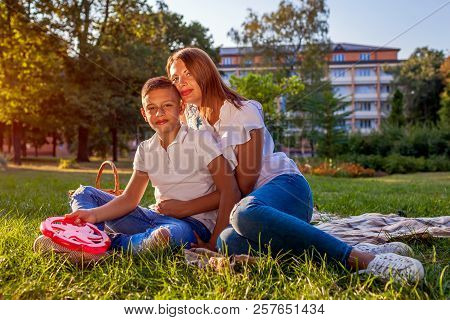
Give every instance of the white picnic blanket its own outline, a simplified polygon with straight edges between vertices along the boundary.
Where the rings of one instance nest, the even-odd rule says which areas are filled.
[[[427,218],[410,218],[404,217],[394,214],[367,213],[359,216],[341,217],[326,213],[315,211],[313,215],[311,223],[320,229],[334,236],[351,245],[354,245],[361,242],[367,242],[375,244],[380,244],[394,240],[400,240],[410,238],[443,237],[450,237],[450,216],[446,216]],[[251,257],[247,255],[240,255],[227,257],[218,253],[203,249],[192,249],[184,251],[187,264],[204,268],[209,267],[216,271],[233,270],[240,265],[248,263],[252,264],[257,262],[257,258]]]

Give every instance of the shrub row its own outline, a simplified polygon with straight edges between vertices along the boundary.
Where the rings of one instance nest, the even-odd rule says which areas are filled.
[[[417,126],[415,127],[383,127],[382,131],[377,131],[367,135],[363,135],[359,133],[349,135],[347,139],[338,152],[340,154],[369,155],[374,155],[387,156],[391,154],[398,154],[403,156],[420,157],[428,157],[440,155],[450,157],[450,132],[448,128],[442,128],[430,126]]]
[[[366,168],[370,168],[379,171],[383,171],[390,174],[397,173],[428,172],[445,171],[450,171],[450,159],[446,156],[432,156],[428,158],[420,157],[419,158],[397,154],[391,154],[391,155],[384,157],[380,155],[348,155],[340,157],[341,161],[345,161],[357,163]]]

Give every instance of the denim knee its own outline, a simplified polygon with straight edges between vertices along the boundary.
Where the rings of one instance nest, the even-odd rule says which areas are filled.
[[[231,227],[228,227],[222,231],[218,238],[216,242],[216,247],[220,253],[229,254],[248,254],[251,247],[247,239],[241,236]]]
[[[78,197],[84,195],[91,195],[95,194],[96,190],[97,191],[99,190],[91,186],[86,186],[80,185],[80,187],[76,189],[72,195],[71,194],[71,198]]]
[[[241,225],[249,222],[248,220],[252,218],[253,214],[257,210],[258,206],[264,205],[265,204],[254,196],[247,196],[239,201],[234,207],[230,215],[230,222],[233,227],[238,230]]]

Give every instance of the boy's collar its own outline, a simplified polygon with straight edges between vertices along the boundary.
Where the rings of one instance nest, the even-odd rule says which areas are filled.
[[[188,132],[188,128],[187,125],[181,124],[180,128],[174,140],[169,144],[167,148],[177,143],[182,143]],[[158,145],[163,149],[164,149],[161,144],[161,141],[158,136]]]

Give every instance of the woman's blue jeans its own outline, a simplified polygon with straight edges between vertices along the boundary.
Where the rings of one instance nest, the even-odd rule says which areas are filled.
[[[313,211],[313,201],[312,194],[309,184],[303,176],[295,174],[284,174],[276,177],[244,198],[236,205],[231,213],[230,220],[231,225],[220,234],[217,243],[218,250],[228,250],[228,254],[248,254],[251,249],[267,252],[269,244],[271,253],[276,254],[282,251],[288,251],[298,255],[309,249],[314,248],[321,256],[325,256],[346,265],[352,247],[338,239],[324,232],[310,224]]]
[[[97,224],[100,229],[104,230],[105,226],[114,233],[109,234],[112,242],[111,249],[120,249],[129,250],[136,252],[142,249],[143,242],[150,237],[154,231],[163,228],[167,229],[170,234],[170,243],[171,247],[182,246],[189,248],[190,243],[197,243],[193,230],[195,231],[203,241],[208,241],[211,235],[208,229],[202,223],[195,219],[190,217],[181,220],[157,213],[147,208],[139,206],[136,209],[120,218]],[[89,209],[98,207],[103,205],[114,199],[114,196],[90,186],[80,186],[71,197],[70,204],[72,211],[80,209]]]

